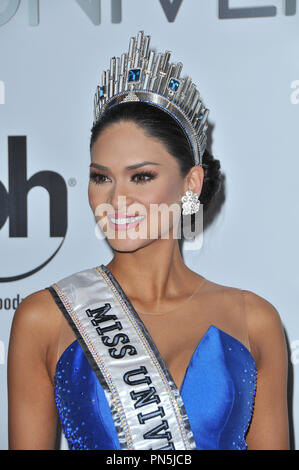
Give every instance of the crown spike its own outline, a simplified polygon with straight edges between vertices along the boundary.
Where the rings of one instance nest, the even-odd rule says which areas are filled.
[[[116,59],[116,64],[115,69],[116,73],[114,82],[115,84],[115,93],[117,93],[119,92],[119,88],[120,82],[119,84],[120,78],[120,59],[118,56]]]
[[[126,72],[126,67],[127,57],[128,57],[126,53],[123,53],[121,56],[120,65],[120,69],[119,84],[118,88],[120,93],[121,92],[124,91],[126,81],[125,78],[127,71]]]
[[[157,91],[158,85],[158,74],[159,68],[161,61],[162,55],[160,52],[156,57],[156,59],[153,72],[152,80],[150,88],[153,91]]]
[[[172,63],[169,68],[169,70],[165,80],[165,84],[164,86],[163,93],[173,94],[173,89],[172,91],[169,87],[170,80],[175,76],[175,72],[176,68],[175,64]]]
[[[135,56],[136,44],[136,40],[134,37],[130,39],[129,49],[128,54],[128,68],[134,67],[133,66]]]
[[[143,43],[144,35],[144,31],[139,31],[138,35],[137,36],[137,50],[140,51],[141,51],[141,50]]]
[[[203,147],[203,142],[205,138],[206,140],[206,136],[203,132],[200,136],[199,141],[199,146],[202,147]]]
[[[195,100],[196,100],[197,93],[198,93],[195,85],[193,83],[190,90],[189,96],[186,102],[185,107],[187,115],[189,116],[190,112],[192,112],[193,105]]]
[[[145,36],[144,40],[142,53],[143,57],[148,57],[149,52],[150,40],[150,36]]]
[[[139,60],[140,62],[140,53],[138,49],[137,48],[135,55],[133,67],[136,68],[138,68],[140,65]]]
[[[184,81],[184,83],[181,91],[179,101],[178,99],[178,104],[182,106],[184,106],[184,103],[188,93],[189,88],[192,82],[190,77],[187,77]]]
[[[197,102],[196,100],[195,104],[196,103],[195,105],[189,114],[188,118],[189,117],[190,119],[192,123],[194,119],[198,113],[201,107],[201,102],[200,97],[198,92]]]
[[[179,79],[182,71],[183,65],[181,62],[178,62],[176,65],[175,77],[178,79]]]
[[[200,121],[200,125],[198,129],[198,133],[200,134],[202,129],[204,126],[206,122],[208,117],[209,111],[207,108],[204,112],[202,119]]]

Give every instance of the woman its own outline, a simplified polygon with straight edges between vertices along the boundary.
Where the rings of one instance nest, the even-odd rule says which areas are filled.
[[[287,381],[287,352],[280,316],[272,304],[252,292],[217,284],[190,270],[183,261],[179,247],[180,236],[191,215],[195,223],[199,198],[206,210],[220,186],[220,165],[206,149],[207,112],[191,79],[180,79],[181,64],[170,64],[168,51],[160,57],[149,51],[149,38],[140,33],[130,41],[129,55],[123,55],[120,62],[113,57],[110,70],[104,74],[102,88],[98,87],[95,104],[95,117],[90,146],[91,154],[89,193],[90,206],[113,251],[113,261],[74,274],[26,297],[16,311],[11,332],[8,367],[9,407],[9,440],[11,449],[53,449],[55,444],[57,411],[70,449],[170,449],[289,449],[286,391]]]

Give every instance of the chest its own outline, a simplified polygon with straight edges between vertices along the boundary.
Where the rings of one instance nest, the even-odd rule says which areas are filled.
[[[150,336],[152,341],[157,348],[174,380],[178,388],[181,386],[185,373],[193,354],[210,325],[200,322],[191,312],[184,315],[177,314],[172,316],[164,315],[157,315],[139,314],[142,321]]]
[[[242,350],[239,342],[216,328],[210,328],[205,338],[209,340],[204,342],[187,373],[181,393],[198,449],[238,449],[247,447],[244,438],[253,409],[255,387],[255,375],[254,362],[245,349]],[[97,449],[120,449],[117,432],[105,393],[77,341],[64,352],[58,363],[55,384],[55,399],[64,432],[72,448]]]

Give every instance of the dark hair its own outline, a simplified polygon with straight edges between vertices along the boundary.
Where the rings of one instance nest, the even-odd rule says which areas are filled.
[[[167,113],[155,106],[142,102],[128,102],[110,108],[106,111],[101,119],[95,124],[91,130],[90,150],[102,131],[110,125],[122,121],[132,121],[137,125],[150,137],[159,139],[165,146],[170,154],[178,161],[182,175],[184,178],[194,164],[193,159],[193,152],[189,140],[181,127],[176,120]],[[209,205],[221,186],[221,179],[220,164],[219,160],[215,160],[208,150],[206,149],[203,155],[202,164],[204,171],[204,180],[202,190],[200,196],[200,201],[205,211]]]

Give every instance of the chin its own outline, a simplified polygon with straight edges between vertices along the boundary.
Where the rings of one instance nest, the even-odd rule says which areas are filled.
[[[107,238],[107,240],[110,246],[114,251],[121,252],[134,252],[150,244],[153,240],[135,239],[137,240],[125,239],[119,240],[115,239],[111,239],[113,240]]]

